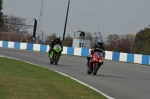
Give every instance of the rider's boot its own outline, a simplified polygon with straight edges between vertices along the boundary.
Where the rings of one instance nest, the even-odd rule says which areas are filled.
[[[54,57],[52,55],[51,61],[54,61]]]
[[[88,59],[86,65],[89,66],[89,62]]]
[[[93,74],[93,65],[92,62],[90,68],[91,66],[91,71]]]
[[[101,62],[101,64],[102,66],[104,62]]]
[[[86,65],[89,66],[89,63],[90,59],[87,55],[87,61]]]
[[[50,53],[48,53],[48,57],[50,57]]]
[[[89,65],[87,61],[86,65],[88,66]]]
[[[50,56],[50,51],[49,49],[48,56],[49,58]]]

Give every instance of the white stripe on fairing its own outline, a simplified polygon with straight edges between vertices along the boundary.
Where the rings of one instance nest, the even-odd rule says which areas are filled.
[[[109,99],[116,99],[114,98],[113,98],[100,91],[93,87],[83,82],[68,75],[58,71],[54,70],[41,66],[39,66],[47,69],[48,69],[63,75],[72,79],[73,80],[77,81],[77,82],[90,88],[101,94]],[[5,57],[11,59],[13,59],[21,61],[34,65],[38,66],[40,65],[35,64],[30,62],[24,61],[20,59],[15,58],[3,55],[0,54],[0,57]]]

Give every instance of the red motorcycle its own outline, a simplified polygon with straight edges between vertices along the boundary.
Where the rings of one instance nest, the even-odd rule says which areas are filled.
[[[102,65],[104,60],[103,56],[103,52],[94,52],[94,53],[91,59],[90,60],[89,65],[87,71],[88,75],[89,74],[93,73],[93,75],[96,75],[98,70],[101,66]]]

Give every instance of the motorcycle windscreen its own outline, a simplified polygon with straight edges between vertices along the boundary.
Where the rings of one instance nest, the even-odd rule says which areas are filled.
[[[54,49],[56,52],[60,52],[62,49],[60,45],[58,44],[57,43],[54,47]]]
[[[103,52],[95,52],[99,59],[101,55],[103,57],[104,57],[103,54]]]

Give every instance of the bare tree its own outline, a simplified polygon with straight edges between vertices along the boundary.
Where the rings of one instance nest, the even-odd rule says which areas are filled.
[[[12,15],[11,16],[7,16],[7,14],[4,19],[4,23],[5,25],[3,26],[6,26],[2,28],[4,28],[6,32],[16,33],[20,33],[21,31],[26,32],[27,30],[30,26],[25,26],[26,22],[26,19],[17,17]],[[9,30],[6,30],[7,29]]]

